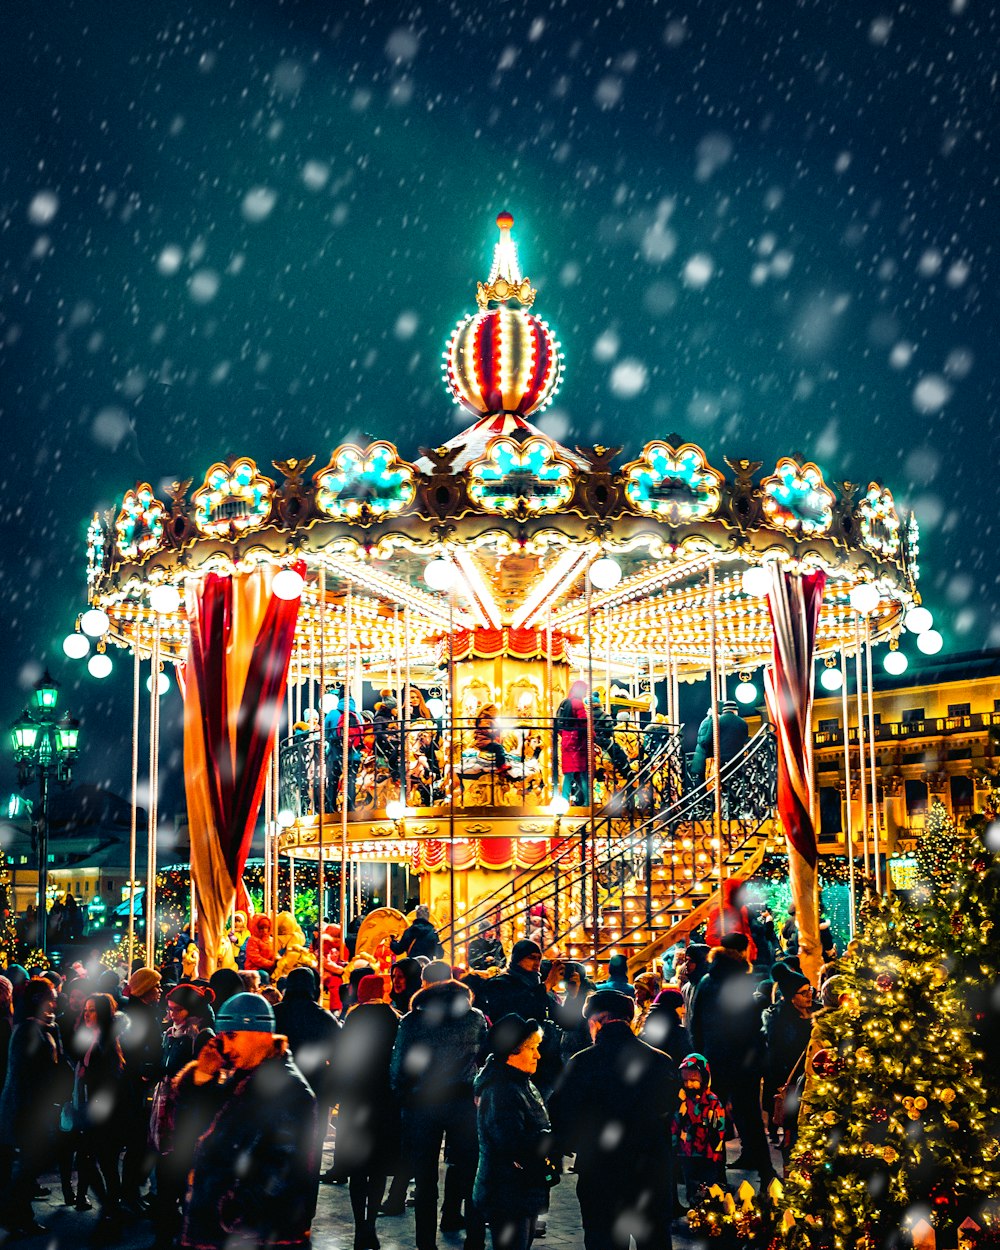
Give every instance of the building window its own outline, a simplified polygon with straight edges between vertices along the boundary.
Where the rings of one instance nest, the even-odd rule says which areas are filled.
[[[906,809],[908,816],[925,815],[928,809],[928,787],[925,781],[913,779],[904,781]]]
[[[922,707],[905,709],[902,712],[902,724],[910,724],[925,720],[925,709]]]
[[[831,786],[821,786],[819,793],[820,823],[821,837],[830,838],[842,832],[842,822],[841,797],[839,787]]]
[[[954,704],[948,705],[948,717],[962,717],[971,715],[971,705],[968,703]]]
[[[972,750],[970,746],[967,748],[952,748],[947,751],[947,760],[971,760],[972,756]]]
[[[956,775],[949,778],[951,805],[953,815],[960,813],[971,814],[974,804],[974,785],[973,778],[968,775]]]
[[[839,718],[830,718],[828,719],[820,719],[818,723],[818,732],[823,733],[838,733],[840,729],[840,722]]]

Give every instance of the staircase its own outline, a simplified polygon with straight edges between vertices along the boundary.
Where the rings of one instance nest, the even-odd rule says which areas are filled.
[[[506,944],[538,930],[544,947],[557,946],[565,956],[588,965],[591,976],[601,976],[611,954],[624,953],[635,972],[702,923],[719,903],[720,858],[722,877],[751,875],[760,864],[774,834],[776,755],[773,730],[766,725],[721,772],[722,810],[716,827],[713,781],[690,787],[677,733],[590,820],[557,843],[548,863],[511,881],[476,903],[454,928],[455,958],[462,961],[483,919],[499,929]],[[445,948],[450,951],[451,930],[441,932]]]

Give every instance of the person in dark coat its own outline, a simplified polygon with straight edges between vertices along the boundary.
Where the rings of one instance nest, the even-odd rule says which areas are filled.
[[[480,926],[480,933],[469,943],[469,969],[484,970],[505,965],[506,958],[502,943],[498,939],[495,927],[488,921],[483,921]]]
[[[164,1077],[171,1078],[196,1057],[197,1051],[214,1032],[207,1020],[215,994],[209,986],[202,988],[183,982],[167,994],[167,1015],[168,1025],[162,1037],[162,1063]]]
[[[395,960],[390,971],[391,990],[390,1002],[400,1015],[405,1015],[409,1010],[412,997],[421,987],[421,978],[422,966],[418,960],[406,957]]]
[[[225,1097],[223,1081],[221,1039],[214,1037],[207,1039],[197,1058],[183,1068],[169,1083],[169,1095],[157,1102],[157,1115],[150,1126],[150,1135],[158,1154],[156,1175],[155,1216],[155,1250],[174,1250],[181,1228],[181,1207],[198,1140],[209,1127],[222,1107]]]
[[[121,1194],[119,1159],[128,1133],[130,1108],[124,1058],[116,1025],[117,1008],[111,994],[97,993],[86,999],[78,1041],[90,1044],[76,1066],[75,1081],[79,1087],[83,1118],[78,1155],[79,1186],[77,1193],[77,1205],[85,1202],[88,1189],[92,1187],[99,1200],[101,1224],[110,1224],[118,1218]],[[127,1024],[127,1017],[122,1016],[121,1024]]]
[[[681,1022],[679,1013],[684,1004],[683,996],[680,990],[668,986],[658,993],[649,1011],[639,1036],[645,1042],[669,1055],[678,1066],[691,1051],[689,1032]]]
[[[438,932],[430,920],[429,908],[422,904],[416,907],[414,921],[403,932],[398,939],[390,939],[390,948],[393,954],[415,959],[421,957],[436,959],[441,948]]]
[[[564,975],[564,961],[556,960],[550,963],[544,982],[540,975],[542,953],[539,944],[527,938],[514,943],[506,971],[486,981],[479,998],[485,1002],[485,1012],[492,1023],[511,1013],[538,1020],[543,1032],[540,1066],[535,1075],[535,1083],[545,1096],[549,1093],[560,1071],[562,1062],[561,1050],[562,1038],[553,1018],[554,999],[550,996]]]
[[[2,1090],[6,1076],[10,1038],[13,1031],[13,985],[7,977],[0,975],[0,1090]]]
[[[754,983],[747,960],[747,942],[743,934],[728,934],[713,952],[708,974],[700,983],[694,995],[689,1028],[693,1049],[706,1057],[711,1069],[714,1091],[724,1105],[728,1102],[742,1145],[741,1157],[729,1165],[757,1171],[763,1183],[769,1182],[774,1174],[761,1116],[760,1086],[764,1059],[758,1007],[754,1000]]]
[[[287,977],[283,999],[274,1008],[276,1033],[287,1038],[292,1057],[316,1097],[318,1133],[317,1165],[321,1158],[332,1106],[336,1099],[333,1086],[332,1064],[342,1029],[332,1013],[320,1006],[317,974],[312,968],[300,966],[291,970]]]
[[[666,1210],[663,1197],[672,1193],[671,1121],[677,1106],[679,1080],[676,1066],[668,1056],[635,1037],[630,1028],[635,1006],[631,997],[615,991],[597,991],[588,998],[585,1013],[595,1045],[571,1057],[549,1102],[549,1113],[560,1152],[576,1154],[577,1188],[586,1250],[620,1250],[632,1235],[639,1250],[671,1250],[669,1203]]]
[[[349,1177],[350,1197],[355,1226],[354,1250],[367,1250],[378,1245],[376,1219],[388,1176],[396,1173],[400,1163],[400,1107],[391,1087],[390,1066],[399,1024],[397,1013],[384,999],[384,983],[381,975],[369,974],[359,985],[358,1002],[348,1013],[338,1041],[332,1075],[338,1105],[336,1148],[336,1170]]]
[[[587,684],[579,679],[570,686],[567,696],[560,704],[556,712],[554,726],[558,733],[558,745],[559,761],[563,776],[562,783],[562,796],[572,805],[586,805],[589,801],[588,732],[587,721]]]
[[[404,1148],[416,1182],[415,1215],[415,1250],[436,1250],[436,1234],[439,1158],[443,1140],[458,1172],[456,1184],[466,1205],[465,1218],[466,1227],[465,1250],[484,1250],[485,1223],[471,1201],[477,1158],[476,1115],[472,1087],[487,1031],[484,1014],[472,1006],[472,991],[456,980],[432,983],[413,996],[410,1012],[401,1020],[389,1069],[393,1091],[402,1103]]]
[[[693,997],[699,983],[708,972],[710,948],[707,944],[692,942],[686,947],[686,961],[683,967],[684,978],[681,991],[684,998],[685,1022],[690,1032],[690,1019]]]
[[[608,978],[597,986],[597,990],[613,990],[625,994],[634,999],[635,995],[635,987],[629,982],[628,957],[622,954],[611,955],[608,964]]]
[[[40,1174],[53,1158],[61,1103],[68,1098],[69,1075],[54,1020],[57,993],[49,980],[34,977],[23,985],[15,1006],[6,1077],[0,1100],[0,1143],[5,1159],[5,1171],[12,1173],[0,1218],[10,1233],[25,1234],[45,1231],[35,1220],[31,1202]]]
[[[721,766],[723,767],[741,751],[749,739],[749,728],[746,721],[739,715],[739,705],[733,701],[725,701],[721,707],[719,717],[719,739]],[[714,741],[712,712],[710,708],[699,728],[695,750],[691,764],[691,774],[699,780],[705,780],[707,761],[714,758]]]
[[[763,1088],[763,1106],[769,1110],[773,1105],[775,1096],[796,1068],[796,1077],[803,1078],[805,1069],[803,1057],[808,1047],[812,1031],[813,997],[812,987],[806,976],[779,962],[771,970],[778,989],[778,1002],[764,1010],[762,1021],[762,1030],[766,1044],[766,1057]],[[783,1143],[783,1151],[786,1155],[794,1139],[798,1105],[794,1097],[786,1103]]]
[[[234,1071],[224,1087],[224,1101],[209,1128],[197,1141],[190,1174],[180,1244],[193,1250],[221,1250],[225,1247],[278,1245],[284,1250],[308,1250],[317,1192],[316,1098],[289,1053],[286,1039],[274,1035],[274,1015],[270,1004],[259,995],[240,993],[230,998],[217,1015],[217,1027],[224,1060]]]
[[[154,1160],[147,1147],[152,1099],[155,1086],[163,1074],[162,1036],[164,1011],[161,1001],[161,976],[155,969],[141,967],[131,974],[128,984],[129,995],[122,1009],[129,1026],[119,1038],[124,1058],[128,1101],[126,1141],[122,1169],[122,1205],[135,1210],[146,1209],[140,1191],[153,1166]]]
[[[473,1193],[474,1202],[489,1222],[494,1247],[498,1250],[529,1250],[534,1238],[538,1216],[548,1206],[548,1157],[552,1147],[550,1125],[542,1098],[530,1079],[538,1065],[542,1033],[537,1021],[509,1014],[492,1027],[490,1034],[490,1055],[475,1081],[479,1157]]]
[[[591,1045],[589,1026],[583,1014],[587,997],[597,987],[586,977],[586,970],[581,963],[570,961],[564,965],[563,978],[565,991],[560,1002],[550,993],[550,1000],[554,1000],[550,1008],[552,1015],[562,1034],[561,1043],[561,1057],[564,1062],[579,1050],[585,1049]]]

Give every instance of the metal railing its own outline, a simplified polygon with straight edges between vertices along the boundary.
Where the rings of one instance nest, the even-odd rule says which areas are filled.
[[[345,795],[349,812],[366,819],[384,819],[389,802],[401,801],[407,808],[429,813],[450,811],[454,776],[454,805],[457,809],[519,807],[547,810],[560,786],[559,735],[551,718],[498,718],[487,721],[465,718],[448,721],[417,720],[379,724],[366,721],[348,729],[348,757],[345,777],[343,738],[336,729],[323,735],[317,730],[292,735],[279,744],[279,806],[297,819],[318,813],[324,784],[323,811],[340,814]],[[657,723],[644,728],[633,723],[601,723],[598,715],[595,719],[595,797],[600,805],[650,771],[649,766],[667,750],[673,758],[679,751],[678,728]],[[577,810],[589,810],[588,796],[578,790],[569,796]],[[586,731],[582,729],[584,756]]]
[[[640,774],[603,810],[560,843],[547,864],[508,883],[474,904],[453,929],[457,956],[484,925],[497,930],[526,919],[526,928],[540,931],[543,946],[563,943],[577,930],[590,924],[596,953],[606,950],[599,937],[602,913],[613,908],[622,912],[621,932],[616,940],[652,925],[679,900],[705,888],[706,879],[715,877],[720,850],[715,844],[714,780],[709,779],[692,788],[657,787],[644,799],[641,790],[653,780]],[[721,771],[722,810],[720,814],[721,856],[726,860],[750,843],[773,814],[776,794],[776,747],[773,729],[766,725]],[[641,918],[629,927],[624,924],[628,896],[642,892]],[[654,898],[654,869],[671,900],[663,905]],[[681,776],[686,766],[679,751],[673,766]],[[453,940],[450,926],[441,933],[446,946]]]

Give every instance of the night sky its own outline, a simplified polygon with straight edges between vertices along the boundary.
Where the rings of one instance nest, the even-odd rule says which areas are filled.
[[[833,478],[884,479],[922,522],[922,590],[951,651],[1000,644],[996,494],[997,161],[994,96],[1000,38],[997,6],[975,0],[874,3],[567,2],[398,5],[390,1],[80,3],[4,5],[0,26],[0,410],[7,453],[0,505],[0,568],[4,609],[2,713],[12,721],[41,665],[49,662],[87,734],[78,777],[125,788],[131,678],[126,662],[103,684],[63,657],[60,642],[84,604],[85,528],[93,510],[111,507],[138,478],[162,489],[235,452],[270,460],[315,453],[321,466],[339,441],[372,435],[396,441],[406,454],[443,441],[464,424],[440,384],[440,351],[455,320],[474,307],[474,281],[487,275],[498,209],[511,209],[523,267],[539,290],[535,308],[558,332],[568,361],[563,389],[541,424],[562,441],[640,444],[675,431],[704,445],[711,458],[807,453]],[[165,786],[178,796],[177,692],[165,700]],[[14,771],[4,750],[0,784],[10,789]]]

